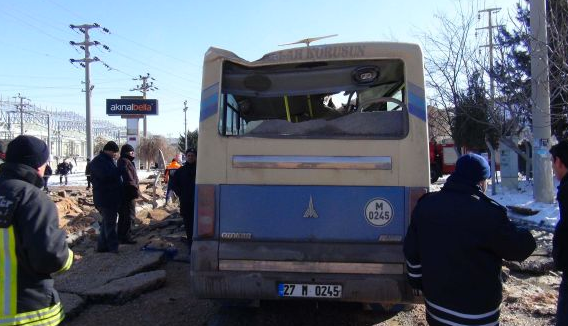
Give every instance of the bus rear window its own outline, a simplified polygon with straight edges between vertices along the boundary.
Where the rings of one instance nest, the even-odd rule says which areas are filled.
[[[302,138],[350,138],[399,139],[405,137],[408,132],[408,116],[406,100],[406,89],[403,61],[390,59],[386,60],[352,61],[344,62],[315,62],[264,67],[247,67],[226,61],[223,66],[222,91],[219,114],[219,133],[224,136]]]

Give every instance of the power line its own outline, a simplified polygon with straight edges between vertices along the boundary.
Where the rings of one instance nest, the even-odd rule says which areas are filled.
[[[157,50],[146,45],[133,40],[127,38],[119,34],[114,33],[113,35],[114,35],[127,41],[132,43],[149,50],[160,55],[171,58],[178,61],[187,63],[188,64],[196,67],[200,69],[202,69],[201,65],[190,62],[185,60]]]
[[[42,29],[22,20],[4,11],[0,11],[0,14],[4,14],[4,15],[9,17],[16,21],[16,22],[21,23],[28,26],[42,34],[61,42],[65,42],[66,41],[58,37],[52,35],[46,32]]]
[[[53,23],[53,19],[54,18],[50,17],[46,19],[42,19],[41,17],[35,16],[30,15],[28,12],[20,10],[12,6],[10,9],[17,12],[20,15],[28,17],[30,19],[35,22],[41,22],[41,26],[42,30],[45,26],[48,26],[65,34],[69,31],[61,27],[62,26],[66,26],[66,24],[62,24],[58,25]]]
[[[160,71],[170,76],[171,76],[184,80],[188,82],[198,84],[200,87],[199,82],[192,80],[188,79],[185,77],[177,74],[173,72],[162,69],[159,67],[148,64],[148,63],[138,59],[130,57],[118,51],[114,50],[113,52],[119,55],[132,61],[134,61],[142,64],[155,70]]]

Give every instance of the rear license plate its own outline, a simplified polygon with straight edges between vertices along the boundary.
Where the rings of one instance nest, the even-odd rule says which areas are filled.
[[[311,284],[301,284],[283,283],[278,284],[278,295],[281,297],[289,297],[312,298],[342,298],[342,285]]]

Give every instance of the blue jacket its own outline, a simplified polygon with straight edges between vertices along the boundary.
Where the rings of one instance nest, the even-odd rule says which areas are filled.
[[[95,207],[104,207],[110,209],[114,209],[118,210],[122,201],[122,183],[119,170],[114,161],[113,158],[103,152],[101,152],[90,162],[91,180],[93,187],[93,198]]]
[[[404,243],[404,253],[407,260],[408,277],[412,287],[422,290],[426,302],[427,319],[431,324],[440,325],[459,324],[492,325],[498,322],[502,297],[501,268],[503,259],[517,261],[525,260],[536,248],[535,241],[529,231],[516,228],[507,217],[505,208],[486,196],[479,187],[460,182],[457,178],[451,176],[441,191],[423,196],[413,211],[411,222]]]
[[[4,285],[0,294],[3,298],[0,313],[0,325],[57,325],[65,317],[51,274],[69,269],[73,261],[73,252],[67,248],[65,232],[59,229],[59,221],[56,207],[49,197],[40,190],[43,185],[43,180],[36,170],[26,165],[13,163],[4,163],[0,179],[0,283]]]

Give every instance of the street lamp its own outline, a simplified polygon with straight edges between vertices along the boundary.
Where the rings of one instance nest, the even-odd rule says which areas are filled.
[[[188,108],[187,105],[187,100],[185,100],[184,103],[184,110],[183,108],[184,114],[184,137],[185,143],[184,148],[184,152],[187,152],[188,147],[187,144],[187,122],[186,113]]]

